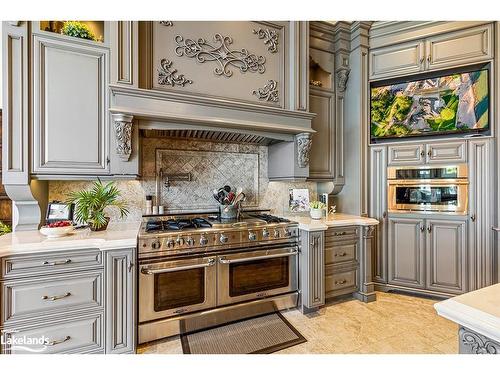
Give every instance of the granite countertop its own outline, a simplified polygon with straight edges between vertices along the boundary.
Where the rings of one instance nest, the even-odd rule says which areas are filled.
[[[378,225],[378,220],[371,218],[339,213],[332,214],[329,214],[321,219],[313,219],[308,216],[284,216],[288,219],[299,223],[299,228],[308,231],[326,230],[330,227],[335,227],[355,225],[367,226],[374,225]]]
[[[131,222],[129,223],[110,223],[106,231],[96,232],[92,232],[89,228],[76,230],[73,234],[64,237],[54,238],[48,238],[44,236],[38,231],[20,231],[7,234],[0,237],[0,257],[25,253],[59,251],[60,250],[73,250],[87,248],[96,248],[102,250],[109,250],[123,248],[137,247],[137,238],[141,222]]]
[[[469,329],[496,341],[500,343],[500,283],[467,293],[436,303],[434,306],[439,315]]]

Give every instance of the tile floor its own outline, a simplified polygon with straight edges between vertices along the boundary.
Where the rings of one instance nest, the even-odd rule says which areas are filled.
[[[352,299],[341,300],[329,304],[317,312],[305,315],[296,310],[285,311],[283,315],[304,335],[308,342],[277,352],[277,354],[345,354],[349,353],[368,354],[453,354],[458,353],[457,325],[437,315],[433,307],[435,300],[397,294],[377,292],[377,301],[368,304]],[[174,354],[182,354],[179,336],[138,346],[137,353]]]

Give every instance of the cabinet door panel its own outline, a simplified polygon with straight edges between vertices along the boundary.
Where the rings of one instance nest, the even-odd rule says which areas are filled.
[[[310,153],[309,174],[310,179],[322,179],[331,180],[335,177],[334,164],[335,161],[333,155],[335,151],[335,123],[334,118],[335,96],[333,92],[311,88],[310,93],[310,111],[316,113],[316,117],[312,120],[312,128],[317,132],[312,135],[312,140],[313,146]]]
[[[425,288],[424,271],[424,232],[421,230],[424,229],[424,220],[420,219],[400,218],[389,218],[389,246],[388,250],[389,260],[389,282],[397,285],[410,286],[416,288]]]
[[[388,148],[388,165],[412,165],[421,164],[424,160],[424,145],[420,144],[416,144],[412,145],[390,146]]]
[[[426,163],[434,163],[453,162],[462,163],[466,161],[466,142],[446,142],[448,143],[426,144]]]
[[[369,55],[370,59],[370,79],[375,79],[393,76],[399,76],[418,72],[422,70],[424,51],[424,43],[420,41],[413,41],[409,43],[399,44],[395,46],[384,47],[372,50]]]
[[[79,45],[43,37],[34,36],[34,134],[33,151],[34,163],[33,172],[43,174],[104,174],[107,170],[107,121],[106,84],[108,68],[108,49],[98,47]]]
[[[106,345],[106,353],[111,353],[115,354],[124,353],[133,353],[135,350],[135,313],[136,306],[135,299],[135,275],[136,271],[135,262],[134,249],[109,251],[106,255]]]
[[[447,67],[451,67],[485,61],[493,58],[493,43],[492,24],[477,27],[441,35],[428,39],[426,43],[426,50],[428,54],[427,69],[441,69]]]
[[[324,232],[309,232],[301,231],[302,242],[301,263],[302,267],[301,276],[302,304],[307,308],[312,308],[324,305],[325,301],[325,287],[324,244]]]
[[[376,231],[376,236],[375,253],[373,259],[373,276],[375,281],[382,282],[387,282],[387,191],[387,155],[386,147],[370,147],[371,156],[370,160],[371,164],[370,169],[370,199],[369,216],[374,218],[379,221]]]
[[[466,268],[467,264],[466,247],[466,222],[443,220],[426,220],[427,229],[426,250],[427,254],[426,269],[426,273],[427,289],[451,293],[460,293],[466,291]]]

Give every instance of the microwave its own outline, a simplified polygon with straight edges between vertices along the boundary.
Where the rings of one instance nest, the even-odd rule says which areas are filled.
[[[461,215],[466,215],[468,208],[468,170],[466,164],[456,164],[458,165],[434,166],[408,166],[388,167],[387,172],[388,194],[388,212],[414,212],[445,213]]]

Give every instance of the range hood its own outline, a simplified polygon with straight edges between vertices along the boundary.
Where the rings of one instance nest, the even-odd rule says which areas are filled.
[[[109,109],[112,115],[118,142],[127,132],[126,126],[131,127],[133,122],[138,123],[143,135],[153,136],[153,134],[166,136],[199,138],[231,142],[243,142],[269,145],[278,142],[294,141],[297,135],[301,137],[314,133],[311,127],[311,122],[315,114],[304,111],[298,111],[250,103],[244,103],[225,99],[198,97],[181,93],[110,85],[111,96]]]

